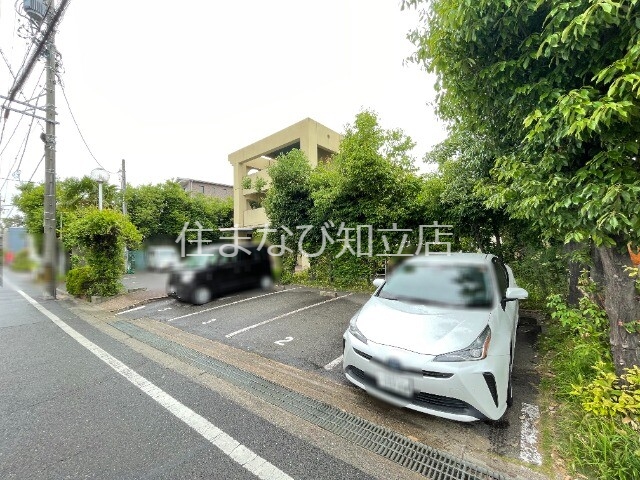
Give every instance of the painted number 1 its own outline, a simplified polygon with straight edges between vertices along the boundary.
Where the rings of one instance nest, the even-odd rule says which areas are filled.
[[[274,343],[279,345],[282,346],[286,343],[291,342],[293,339],[293,337],[286,337],[285,339],[276,341]]]

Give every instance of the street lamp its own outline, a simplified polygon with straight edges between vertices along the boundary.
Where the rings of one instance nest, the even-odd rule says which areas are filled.
[[[102,168],[94,168],[91,173],[91,178],[98,182],[99,192],[99,210],[102,210],[103,199],[102,186],[103,183],[109,181],[109,173]]]

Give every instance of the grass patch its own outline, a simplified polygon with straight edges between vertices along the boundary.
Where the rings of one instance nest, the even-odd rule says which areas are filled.
[[[543,356],[542,369],[548,372],[541,380],[542,397],[549,419],[544,421],[541,446],[547,455],[553,457],[553,472],[565,470],[570,474],[582,478],[609,480],[628,480],[640,478],[640,434],[638,414],[640,410],[640,376],[630,371],[627,377],[628,387],[622,387],[619,379],[615,377],[608,342],[608,322],[603,321],[603,313],[587,297],[578,308],[572,309],[558,302],[556,298],[549,303],[553,317],[549,322],[540,343]]]

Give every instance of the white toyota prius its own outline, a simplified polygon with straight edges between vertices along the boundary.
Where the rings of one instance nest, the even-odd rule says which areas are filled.
[[[510,268],[494,255],[475,253],[458,253],[447,255],[430,255],[410,258],[400,265],[386,281],[374,280],[377,289],[371,298],[353,317],[344,336],[343,369],[348,380],[374,396],[395,405],[458,421],[499,420],[512,402],[511,374],[518,321],[518,300],[528,298],[527,290],[517,287]]]

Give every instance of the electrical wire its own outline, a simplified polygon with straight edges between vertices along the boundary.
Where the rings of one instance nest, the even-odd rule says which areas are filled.
[[[33,47],[40,42],[36,41],[37,34],[31,31],[31,41],[20,66],[15,75],[13,84],[10,90],[11,91],[15,85],[17,80],[26,64],[28,57],[31,52]],[[16,0],[15,6],[14,6],[16,14],[26,20],[27,24],[33,26],[34,22],[30,18],[28,15],[21,13],[20,7],[23,3],[23,0]],[[43,18],[47,18],[51,9],[52,3],[53,2],[49,1]],[[38,26],[38,33],[40,33],[40,26]]]
[[[74,115],[71,109],[66,93],[64,86],[63,86],[61,82],[60,86],[71,117],[85,146],[92,157],[99,167],[106,171],[108,171],[103,166],[97,159],[91,150],[86,141],[82,133]],[[110,173],[116,173],[114,172],[108,172]]]
[[[10,168],[7,177],[8,177],[14,172],[19,172],[20,167],[22,163],[27,147],[28,140],[30,136],[33,125],[35,118],[31,116],[31,121],[28,128],[27,133],[23,142],[22,150],[22,154],[19,161],[18,160],[18,155],[20,155],[20,148],[18,151],[15,158],[14,162]],[[3,184],[0,188],[0,194],[7,183],[6,179]],[[39,98],[36,101],[36,107],[38,106]],[[16,168],[15,166],[16,162],[19,162]]]
[[[35,168],[33,172],[29,178],[25,183],[31,183],[33,177],[40,166],[45,157],[45,154],[43,154],[40,160]]]
[[[0,152],[0,160],[2,155],[11,141],[24,117],[24,115],[22,115],[8,140],[6,145],[2,149]],[[44,68],[40,74],[37,81],[31,96],[33,98],[41,80],[44,73]],[[21,90],[21,94],[24,99],[28,101],[28,99],[25,94]],[[38,119],[38,123],[42,129],[42,125]],[[0,145],[2,144],[2,140],[0,136]],[[38,100],[36,98],[36,103]]]
[[[9,62],[2,48],[0,48],[0,54],[2,57],[14,81],[15,81],[16,77],[16,75],[14,74]]]

